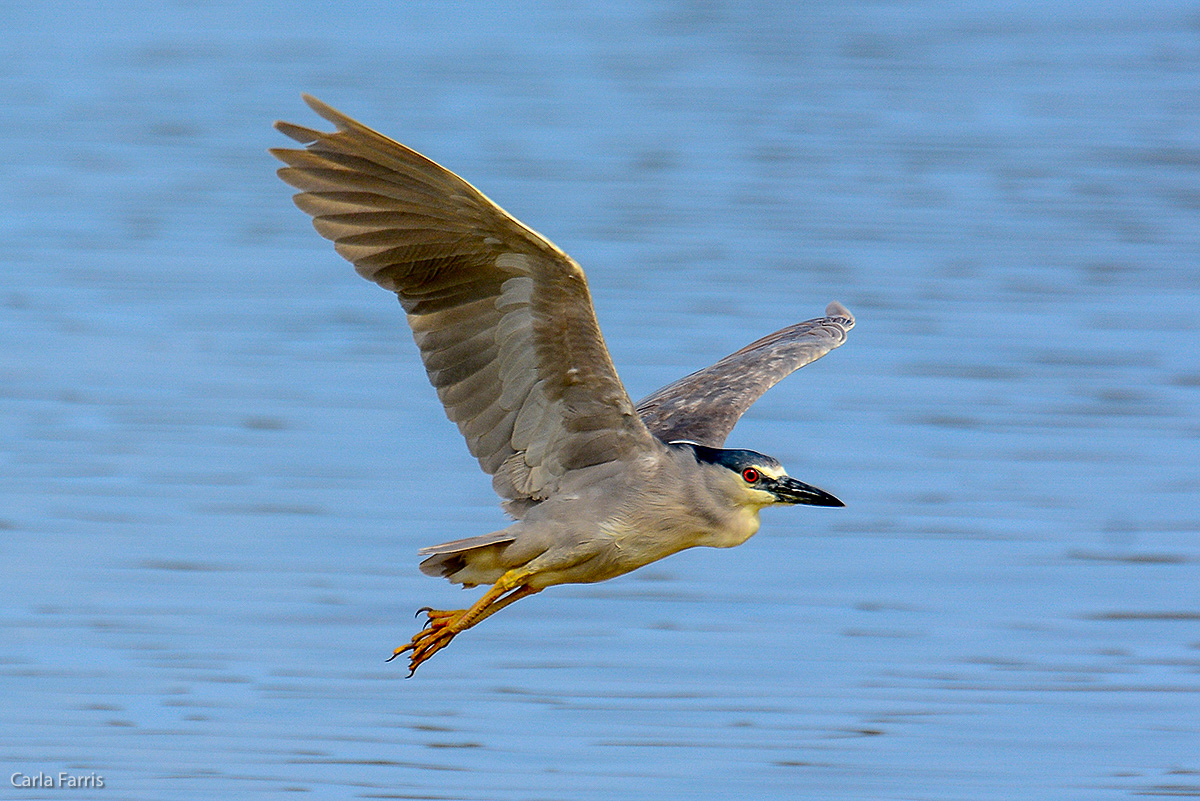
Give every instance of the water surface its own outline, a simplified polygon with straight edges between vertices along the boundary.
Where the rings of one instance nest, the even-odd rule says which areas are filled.
[[[0,758],[9,772],[103,776],[104,789],[70,791],[74,799],[275,798],[291,790],[322,798],[563,799],[661,798],[1084,799],[1200,795],[1200,269],[1200,17],[1189,3],[576,3],[551,11],[519,4],[165,3],[26,3],[0,32],[0,183],[0,539],[6,585],[0,615]],[[859,317],[847,345],[773,390],[742,422],[729,443],[768,452],[849,507],[767,511],[762,532],[737,550],[692,550],[605,585],[555,588],[473,629],[411,679],[381,660],[412,633],[417,606],[466,604],[475,596],[418,574],[416,547],[504,525],[494,497],[428,388],[396,301],[355,276],[292,206],[264,148],[284,144],[271,120],[318,124],[297,96],[305,90],[446,163],[584,264],[610,348],[634,398],[838,299]],[[51,798],[65,791],[5,789],[6,798]]]

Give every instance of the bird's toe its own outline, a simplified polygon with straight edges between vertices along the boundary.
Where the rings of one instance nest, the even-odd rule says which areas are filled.
[[[386,661],[390,662],[405,653],[409,653],[409,677],[413,675],[418,667],[435,653],[445,647],[458,632],[452,625],[463,616],[466,610],[436,610],[426,607],[419,610],[418,614],[424,612],[427,618],[420,631],[416,633],[408,643],[396,649]]]

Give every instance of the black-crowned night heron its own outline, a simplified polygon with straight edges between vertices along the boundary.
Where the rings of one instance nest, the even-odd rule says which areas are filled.
[[[844,505],[832,495],[788,476],[779,461],[755,451],[722,448],[725,438],[746,409],[776,382],[842,344],[855,320],[838,302],[828,304],[826,315],[774,332],[712,365],[664,387],[635,406],[618,377],[598,326],[582,268],[551,242],[513,218],[468,183],[432,161],[306,95],[307,104],[338,129],[330,134],[278,121],[276,128],[307,147],[270,151],[289,166],[279,169],[280,178],[300,191],[294,201],[362,276],[399,295],[432,385],[515,522],[500,531],[422,548],[421,572],[467,586],[492,585],[468,610],[425,610],[427,623],[393,658],[408,651],[410,673],[459,633],[519,599],[556,584],[602,582],[693,546],[731,547],[741,544],[759,529],[759,510],[776,504]]]

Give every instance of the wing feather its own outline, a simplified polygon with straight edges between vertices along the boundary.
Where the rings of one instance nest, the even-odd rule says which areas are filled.
[[[520,511],[553,493],[565,474],[576,469],[627,457],[656,442],[638,416],[613,366],[596,320],[582,268],[551,243],[510,216],[467,182],[423,156],[306,95],[308,105],[337,128],[332,134],[280,121],[275,128],[307,147],[270,151],[286,164],[277,174],[296,189],[295,205],[313,217],[313,225],[364,277],[399,295],[429,377],[446,409],[510,510]]]
[[[854,317],[841,303],[833,302],[826,309],[826,316],[799,323],[769,334],[710,366],[663,387],[638,403],[638,412],[652,433],[664,442],[685,440],[712,447],[721,447],[733,427],[748,408],[770,388],[796,370],[814,361],[845,342],[848,331],[854,326]]]

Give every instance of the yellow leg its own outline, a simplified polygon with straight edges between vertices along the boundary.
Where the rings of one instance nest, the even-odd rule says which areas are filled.
[[[409,677],[413,675],[418,667],[435,653],[443,648],[460,632],[473,626],[519,599],[538,592],[524,583],[530,575],[517,569],[506,572],[470,609],[448,611],[425,608],[421,610],[427,614],[426,623],[407,645],[397,648],[387,661],[391,661],[406,652],[410,652]]]

